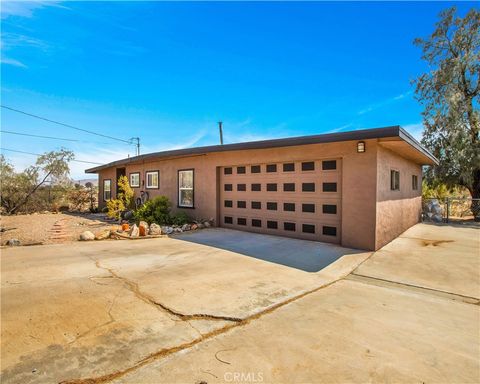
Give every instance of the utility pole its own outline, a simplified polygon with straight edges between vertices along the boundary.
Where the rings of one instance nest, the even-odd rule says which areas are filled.
[[[218,122],[219,130],[220,140],[220,144],[223,145],[223,134],[222,123],[223,125],[222,121],[220,121]]]
[[[140,138],[138,137],[134,137],[130,139],[133,143],[134,139],[136,142],[136,154],[137,156],[140,155]]]

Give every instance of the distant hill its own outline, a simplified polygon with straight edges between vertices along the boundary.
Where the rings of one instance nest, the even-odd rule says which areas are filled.
[[[96,178],[91,178],[87,179],[73,180],[74,183],[77,183],[83,186],[88,182],[92,183],[95,187],[98,187],[98,179]]]

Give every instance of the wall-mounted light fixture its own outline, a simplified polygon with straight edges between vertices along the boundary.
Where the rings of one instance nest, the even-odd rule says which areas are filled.
[[[358,153],[362,153],[365,152],[366,146],[365,148],[365,143],[364,141],[361,141],[357,142],[357,151]]]

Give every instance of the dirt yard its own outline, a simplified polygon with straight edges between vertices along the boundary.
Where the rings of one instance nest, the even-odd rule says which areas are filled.
[[[4,245],[10,239],[18,239],[22,245],[27,245],[50,244],[77,241],[82,232],[88,230],[95,233],[104,229],[118,226],[110,222],[105,219],[105,214],[100,214],[44,213],[36,213],[32,214],[7,216],[0,216],[0,227],[5,231],[0,233],[1,245]]]

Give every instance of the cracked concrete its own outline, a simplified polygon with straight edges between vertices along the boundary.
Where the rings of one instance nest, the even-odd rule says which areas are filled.
[[[2,255],[2,383],[23,383],[60,382],[72,384],[102,383],[219,382],[229,381],[226,375],[238,372],[261,374],[264,382],[478,382],[480,378],[479,357],[479,330],[478,282],[471,270],[478,270],[479,231],[469,232],[459,228],[417,225],[369,259],[369,253],[348,253],[318,273],[308,273],[210,247],[167,238],[138,242],[101,242],[7,250]]]
[[[2,338],[1,343],[2,383],[75,382],[79,379],[92,377],[104,381],[110,380],[116,372],[127,373],[133,367],[143,366],[157,359],[190,347],[246,323],[245,318],[251,318],[274,309],[280,304],[346,275],[362,261],[369,257],[369,253],[348,254],[320,273],[313,274],[250,258],[231,252],[174,239],[163,238],[140,242],[121,242],[109,241],[10,249],[2,250]]]

